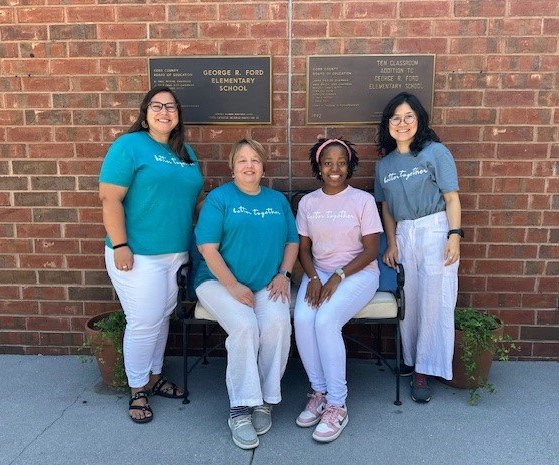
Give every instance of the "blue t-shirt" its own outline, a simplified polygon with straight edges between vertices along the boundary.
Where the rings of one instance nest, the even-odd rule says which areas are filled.
[[[134,254],[145,255],[155,255],[188,251],[192,232],[192,221],[197,199],[203,186],[203,180],[195,154],[190,147],[186,146],[193,163],[184,163],[172,151],[169,146],[156,141],[145,131],[123,134],[111,145],[103,162],[99,178],[100,182],[122,186],[128,188],[126,195],[123,200],[127,238],[127,242]],[[107,236],[106,245],[113,247]]]
[[[442,143],[432,142],[427,145],[415,156],[411,154],[400,154],[394,151],[379,160],[376,164],[374,195],[378,202],[386,201],[390,211],[395,221],[408,220],[413,220],[446,210],[446,206],[443,195],[449,192],[458,191],[458,180],[455,162],[450,152]]]
[[[204,202],[195,231],[197,244],[219,243],[219,251],[228,267],[238,281],[255,292],[265,288],[277,273],[283,259],[286,243],[298,243],[299,239],[291,207],[283,194],[277,191],[262,186],[259,195],[248,195],[239,190],[232,181],[211,191]],[[205,261],[201,261],[196,276],[194,286],[197,287],[205,281],[217,279],[210,271]]]

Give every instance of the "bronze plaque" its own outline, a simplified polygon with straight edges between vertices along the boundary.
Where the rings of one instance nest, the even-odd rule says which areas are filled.
[[[150,87],[167,86],[176,92],[182,107],[185,123],[192,125],[223,124],[272,124],[271,93],[271,56],[260,57],[250,56],[236,57],[195,57],[149,58]]]
[[[309,56],[307,64],[307,115],[306,119],[308,124],[367,124],[380,122],[383,108],[393,96],[403,91],[415,94],[431,116],[433,103],[434,71],[435,55],[337,55],[335,56]]]

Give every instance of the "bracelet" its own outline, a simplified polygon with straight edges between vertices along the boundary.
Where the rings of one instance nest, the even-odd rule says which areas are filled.
[[[123,243],[116,245],[113,246],[113,250],[118,249],[116,248],[127,247],[128,245],[128,243],[126,242],[124,243]]]
[[[310,280],[318,279],[320,278],[316,275],[315,275],[311,277]]]

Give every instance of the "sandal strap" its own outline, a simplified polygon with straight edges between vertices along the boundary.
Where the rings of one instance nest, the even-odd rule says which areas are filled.
[[[169,381],[164,377],[162,375],[152,388],[152,393],[155,394],[161,391],[162,387]]]
[[[148,394],[146,391],[139,391],[131,395],[129,402],[129,407],[135,401],[141,399],[149,399]]]

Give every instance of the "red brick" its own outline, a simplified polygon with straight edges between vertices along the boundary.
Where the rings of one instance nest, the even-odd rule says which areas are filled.
[[[455,4],[454,11],[454,15],[459,16],[485,17],[500,16],[505,16],[506,12],[506,0],[493,0],[490,2],[481,2],[478,0],[463,0]]]
[[[73,6],[66,7],[66,16],[69,23],[75,22],[80,23],[89,22],[93,23],[102,22],[111,22],[115,21],[115,9],[110,6],[81,5],[77,7],[71,7]]]

